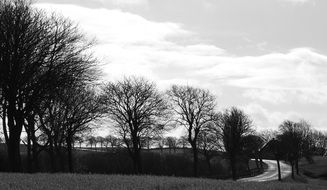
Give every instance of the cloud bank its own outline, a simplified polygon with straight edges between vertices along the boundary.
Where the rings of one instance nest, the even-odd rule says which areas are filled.
[[[94,48],[95,56],[100,60],[105,76],[104,80],[113,80],[118,79],[125,75],[138,75],[146,77],[157,82],[160,88],[165,89],[172,84],[185,84],[198,86],[209,89],[217,95],[218,101],[223,100],[222,107],[239,104],[254,117],[258,126],[269,128],[277,127],[283,119],[296,118],[302,115],[308,119],[317,120],[316,125],[320,125],[326,121],[321,119],[319,114],[313,116],[301,110],[288,110],[274,111],[270,109],[271,105],[282,107],[286,104],[293,105],[327,105],[327,57],[308,47],[295,48],[285,52],[273,52],[258,56],[238,56],[220,47],[201,41],[201,36],[184,28],[183,24],[171,22],[156,22],[148,20],[138,15],[119,10],[99,9],[90,9],[74,5],[36,4],[35,6],[42,9],[59,12],[77,22],[89,37],[96,37],[98,43]],[[133,2],[125,0],[119,2],[128,4]],[[232,91],[237,99],[233,98],[229,91]],[[146,3],[140,0],[139,3]]]

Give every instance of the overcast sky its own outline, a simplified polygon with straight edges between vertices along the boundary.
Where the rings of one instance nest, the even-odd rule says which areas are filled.
[[[35,6],[50,12],[57,12],[79,24],[80,28],[91,38],[97,38],[97,44],[94,49],[94,54],[102,64],[105,80],[116,80],[129,75],[140,75],[156,82],[162,91],[173,84],[186,84],[211,90],[217,97],[218,108],[222,110],[231,106],[238,106],[251,116],[257,129],[276,129],[281,122],[286,119],[294,120],[305,119],[311,122],[315,128],[326,130],[327,118],[327,26],[326,22],[327,14],[327,0],[164,0],[38,0]]]

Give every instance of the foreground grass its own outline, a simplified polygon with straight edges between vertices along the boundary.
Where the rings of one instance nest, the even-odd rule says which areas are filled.
[[[239,182],[205,179],[182,178],[149,176],[133,176],[111,175],[89,175],[67,174],[16,174],[0,173],[0,189],[3,190],[57,190],[61,189],[68,190],[100,190],[104,189],[113,190],[223,190],[231,189],[236,190],[251,189],[263,189],[296,190],[319,189],[325,189],[320,186],[312,186],[304,184],[282,183],[277,182],[261,183],[248,182],[244,183]]]

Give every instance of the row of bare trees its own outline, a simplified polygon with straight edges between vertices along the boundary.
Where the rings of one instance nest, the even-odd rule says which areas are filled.
[[[298,173],[298,163],[300,158],[305,157],[309,158],[313,150],[320,146],[324,151],[326,144],[326,137],[319,132],[315,132],[306,121],[296,122],[286,121],[280,125],[278,132],[270,134],[258,134],[253,128],[252,120],[240,109],[233,107],[222,112],[217,112],[215,97],[207,90],[196,88],[189,86],[180,86],[174,85],[164,93],[159,93],[154,84],[149,82],[142,78],[130,77],[114,83],[110,83],[104,87],[103,94],[106,100],[105,105],[108,116],[114,123],[125,143],[134,161],[135,173],[142,173],[140,149],[141,151],[143,139],[150,139],[160,134],[166,130],[179,126],[185,127],[186,131],[185,138],[193,151],[193,172],[196,177],[198,173],[198,156],[199,150],[206,158],[210,169],[210,159],[219,151],[223,151],[230,162],[230,166],[233,179],[237,179],[237,165],[242,162],[248,163],[251,158],[255,158],[258,169],[263,167],[262,160],[263,148],[268,143],[274,142],[276,137],[280,143],[279,147],[269,151],[276,153],[276,160],[284,159],[290,162],[291,166],[296,168]],[[178,141],[173,138],[168,138],[166,144],[170,147],[176,147]],[[314,140],[321,136],[322,141]],[[165,142],[161,142],[162,147]]]
[[[90,147],[92,150],[92,148],[97,149],[97,145],[99,149],[105,148],[121,148],[123,144],[123,142],[121,138],[112,135],[108,135],[104,137],[102,136],[95,136],[89,135],[85,136],[85,135],[83,136],[75,136],[73,144],[81,149],[83,148]]]
[[[3,130],[9,158],[11,171],[16,172],[21,171],[21,165],[20,144],[22,131],[25,130],[27,135],[28,168],[30,172],[37,169],[37,160],[40,149],[46,149],[53,159],[53,154],[59,153],[63,145],[67,149],[70,169],[72,172],[72,140],[74,136],[89,127],[88,123],[99,116],[99,99],[91,84],[96,80],[96,63],[89,52],[91,45],[78,30],[76,26],[68,20],[55,15],[49,16],[42,12],[31,7],[30,2],[22,0],[2,0],[0,4],[0,108]],[[46,140],[46,144],[40,144],[37,140],[41,133]]]
[[[250,147],[245,144],[245,138],[254,132],[252,129],[252,122],[244,112],[234,107],[221,113],[216,110],[216,103],[215,96],[211,94],[208,90],[186,86],[173,85],[166,93],[160,93],[157,89],[154,84],[142,78],[130,77],[114,83],[111,82],[103,87],[103,96],[105,108],[107,115],[113,122],[124,142],[133,160],[134,164],[135,173],[142,173],[141,158],[140,150],[141,151],[143,139],[150,138],[157,136],[168,130],[177,126],[183,126],[186,130],[186,140],[192,149],[193,155],[193,170],[194,176],[198,176],[198,167],[199,151],[204,154],[210,168],[210,159],[214,156],[213,152],[221,150],[226,151],[231,164],[233,178],[236,179],[236,165],[240,155],[245,153],[245,149]],[[176,147],[177,140],[169,137],[166,142],[169,147]]]
[[[289,162],[291,166],[292,170],[292,178],[296,177],[294,173],[299,174],[299,162],[301,158],[305,158],[309,162],[313,162],[312,155],[318,155],[322,156],[326,151],[327,138],[327,134],[313,129],[310,124],[310,123],[304,120],[300,120],[299,122],[289,121],[291,120],[286,120],[279,126],[279,130],[270,134],[272,134],[270,138],[271,139],[267,145],[267,150],[273,153],[277,162],[278,168],[278,179],[281,180],[280,160],[285,160]]]
[[[106,117],[110,119],[109,127],[114,127],[121,141],[113,138],[97,138],[89,137],[87,140],[91,147],[96,144],[116,146],[124,146],[128,151],[132,159],[135,173],[142,173],[141,149],[145,147],[150,148],[150,140],[162,136],[164,132],[180,126],[184,127],[186,132],[185,137],[180,140],[183,147],[191,146],[193,156],[193,168],[194,176],[198,176],[198,168],[199,152],[206,156],[209,167],[211,158],[219,151],[224,151],[230,162],[233,179],[237,179],[237,163],[252,158],[260,159],[260,151],[264,143],[261,137],[255,134],[251,119],[240,109],[233,107],[222,112],[217,111],[216,98],[210,91],[190,86],[182,86],[174,85],[165,92],[160,92],[154,83],[140,77],[127,77],[119,81],[96,85],[98,73],[95,60],[90,53],[91,43],[81,34],[76,26],[68,20],[54,15],[49,16],[42,12],[31,7],[30,3],[23,0],[2,0],[0,4],[0,112],[5,140],[7,147],[11,171],[16,172],[21,171],[21,165],[20,144],[23,130],[25,131],[29,172],[38,171],[38,157],[41,151],[46,151],[50,155],[52,171],[58,171],[57,163],[63,166],[62,154],[66,154],[69,171],[73,173],[73,146],[78,142],[81,146],[83,138],[96,124],[97,119]],[[306,140],[309,129],[304,123],[285,122],[280,128],[279,143],[293,138],[292,143],[288,143],[287,149],[280,153],[275,149],[276,155],[287,155],[287,159],[297,168],[299,159],[312,149],[313,142]],[[166,138],[166,145],[170,147],[176,147],[177,141],[173,138]]]

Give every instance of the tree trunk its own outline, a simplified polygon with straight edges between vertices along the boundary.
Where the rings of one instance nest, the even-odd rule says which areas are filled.
[[[295,180],[294,173],[294,161],[291,161],[291,166],[292,176],[291,174],[293,180],[294,178]]]
[[[64,153],[65,153],[63,148],[60,142],[57,144],[56,142],[55,144],[56,158],[56,162],[57,160],[59,161],[60,171],[63,172],[65,171],[65,164],[64,155],[65,157]],[[58,172],[59,169],[56,168]]]
[[[247,169],[250,174],[251,172],[249,161],[251,160],[247,160]]]
[[[212,175],[212,168],[210,160],[211,160],[209,156],[206,156],[206,160],[209,172],[210,175]]]
[[[233,180],[237,180],[236,167],[236,163],[235,156],[233,155],[231,155],[230,160],[231,164],[232,178]]]
[[[255,157],[256,168],[259,169],[259,162],[257,157]]]
[[[298,159],[296,159],[295,164],[296,170],[296,174],[299,175],[299,168]]]
[[[198,152],[197,148],[195,144],[192,144],[193,154],[193,176],[196,177],[198,176]]]
[[[281,176],[280,163],[279,159],[277,157],[276,161],[277,159],[278,173],[278,180],[281,181]]]
[[[56,172],[55,157],[54,151],[54,147],[52,139],[49,139],[50,143],[49,141],[49,153],[51,166],[51,170],[52,172]]]
[[[9,136],[9,142],[7,148],[8,153],[8,157],[10,161],[10,168],[12,172],[20,172],[21,170],[21,165],[20,144],[20,138],[23,125],[23,118],[17,110],[15,110],[15,106],[14,101],[10,101],[12,102],[9,102],[7,116],[8,120]]]
[[[27,137],[28,143],[27,142],[28,148],[28,170],[30,173],[35,172],[38,170],[38,160],[37,141],[35,135],[35,122],[34,120],[35,118],[33,114],[32,114],[28,116],[28,121],[27,128],[25,128],[27,133]]]
[[[7,124],[6,122],[7,114],[5,102],[4,102],[2,106],[2,115],[3,113],[2,118],[2,123],[3,131],[5,139],[5,142],[8,147],[9,139],[7,131]]]
[[[133,160],[134,172],[136,174],[141,174],[142,172],[142,165],[141,156],[140,137],[138,136],[136,131],[132,131],[131,137],[132,143],[132,149],[128,146],[128,149],[131,156]],[[128,142],[126,141],[127,142],[126,144],[128,145]]]
[[[141,174],[142,172],[142,164],[141,159],[140,150],[137,150],[135,149],[134,148],[132,157],[133,161],[134,173],[137,174]]]
[[[72,173],[73,173],[73,165],[72,150],[72,138],[69,134],[66,139],[67,146],[68,158],[68,162],[69,172]]]
[[[138,150],[137,155],[137,160],[138,170],[138,174],[142,174],[143,170],[142,165],[141,155],[140,150]]]
[[[31,135],[29,130],[25,130],[27,131],[27,169],[28,173],[32,173],[32,154]]]
[[[263,171],[263,161],[261,157],[260,158],[260,166]]]
[[[10,167],[12,172],[20,172],[21,170],[21,163],[20,146],[20,135],[17,134],[17,132],[13,133],[11,133],[9,140],[8,153],[8,157],[10,161]]]

